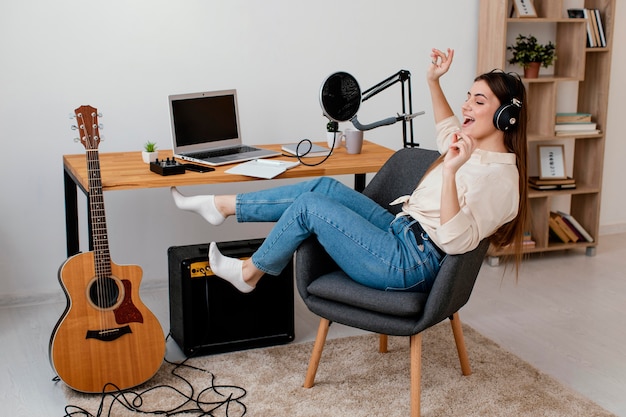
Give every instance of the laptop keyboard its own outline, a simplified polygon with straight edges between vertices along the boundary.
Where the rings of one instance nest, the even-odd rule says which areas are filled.
[[[257,150],[257,148],[245,145],[241,145],[236,147],[225,149],[195,153],[193,155],[194,158],[203,159],[207,158],[224,156],[237,154],[249,152]]]

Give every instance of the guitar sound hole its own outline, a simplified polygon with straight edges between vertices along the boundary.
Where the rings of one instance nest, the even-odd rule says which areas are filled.
[[[88,293],[93,304],[100,308],[107,309],[113,307],[119,300],[120,291],[116,281],[109,277],[104,278],[99,278],[93,282]]]

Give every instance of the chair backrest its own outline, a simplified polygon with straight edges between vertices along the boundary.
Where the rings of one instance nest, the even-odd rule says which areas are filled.
[[[402,205],[392,206],[388,204],[400,196],[409,195],[413,192],[421,178],[430,166],[440,155],[438,151],[430,150],[419,148],[405,148],[394,153],[376,174],[365,188],[363,193],[375,201],[395,214],[400,211]]]

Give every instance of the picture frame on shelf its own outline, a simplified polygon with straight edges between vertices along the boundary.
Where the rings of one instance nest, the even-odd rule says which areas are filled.
[[[532,0],[513,0],[514,9],[518,18],[533,18],[538,17]]]
[[[538,149],[539,171],[539,179],[566,179],[567,177],[565,167],[564,145],[540,145],[536,148]]]

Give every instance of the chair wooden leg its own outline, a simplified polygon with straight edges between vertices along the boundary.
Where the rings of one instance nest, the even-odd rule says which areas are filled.
[[[379,352],[382,353],[387,353],[388,351],[388,335],[382,334],[380,334],[379,341]]]
[[[422,342],[422,334],[419,333],[410,337],[410,361],[411,397],[410,401],[411,407],[411,417],[420,417],[421,411],[421,364]]]
[[[460,362],[462,373],[464,376],[468,376],[472,373],[467,352],[461,323],[458,312],[456,311],[450,319]]]
[[[312,353],[310,359],[308,368],[304,384],[304,388],[310,388],[314,385],[314,381],[321,357],[325,342],[329,329],[330,323],[329,319],[321,318],[316,338]]]

